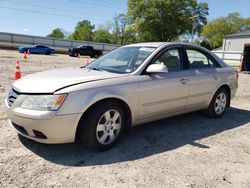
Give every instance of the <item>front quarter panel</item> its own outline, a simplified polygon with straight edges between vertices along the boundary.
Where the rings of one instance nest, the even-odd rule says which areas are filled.
[[[119,99],[125,102],[129,107],[131,111],[132,118],[132,122],[138,118],[138,109],[139,101],[138,86],[139,76],[128,76],[124,78],[110,79],[101,81],[97,81],[86,83],[81,84],[60,90],[58,93],[68,93],[68,95],[62,106],[60,108],[57,115],[72,114],[82,114],[91,106],[97,102],[104,99],[113,98]]]

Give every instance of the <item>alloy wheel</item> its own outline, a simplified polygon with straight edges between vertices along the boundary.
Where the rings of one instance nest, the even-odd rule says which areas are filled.
[[[101,117],[98,122],[98,124],[96,130],[96,135],[97,139],[101,144],[106,145],[112,143],[117,137],[121,129],[122,124],[121,115],[117,110],[112,109],[107,111],[101,116]]]
[[[219,115],[223,113],[226,107],[227,99],[226,94],[222,92],[218,94],[216,98],[214,106],[215,112],[218,116]]]

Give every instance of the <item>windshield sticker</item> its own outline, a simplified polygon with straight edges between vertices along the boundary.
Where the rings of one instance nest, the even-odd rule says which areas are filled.
[[[129,73],[133,70],[129,69],[126,69],[125,72],[127,73]]]
[[[152,48],[149,48],[143,47],[139,49],[139,51],[143,51],[152,52],[156,49]]]

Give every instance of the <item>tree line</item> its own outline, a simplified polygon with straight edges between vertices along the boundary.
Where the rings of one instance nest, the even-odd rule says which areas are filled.
[[[172,0],[154,0],[150,1],[138,0],[128,0],[128,12],[125,14],[120,14],[115,16],[111,24],[96,28],[90,21],[86,20],[79,21],[76,25],[73,33],[67,34],[63,29],[59,28],[54,29],[47,37],[66,38],[76,40],[92,41],[97,42],[118,44],[122,45],[139,42],[165,41],[167,42],[180,40],[186,42],[190,42],[191,37],[195,36],[194,43],[212,49],[221,47],[224,36],[230,34],[250,29],[250,18],[242,18],[239,13],[232,13],[225,17],[221,17],[208,22],[207,19],[209,7],[207,3],[202,2],[198,3],[197,0],[182,0],[178,1]]]

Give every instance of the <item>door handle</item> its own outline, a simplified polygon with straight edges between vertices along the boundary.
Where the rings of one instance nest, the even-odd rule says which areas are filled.
[[[179,81],[183,84],[185,84],[190,80],[186,78],[183,78]]]

